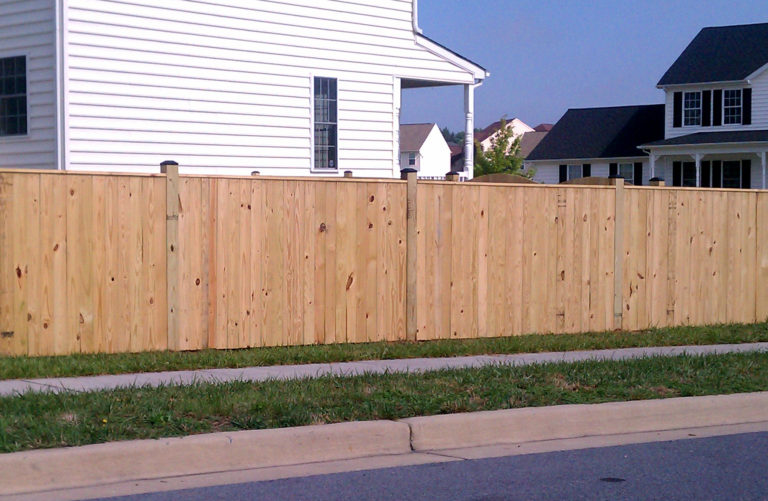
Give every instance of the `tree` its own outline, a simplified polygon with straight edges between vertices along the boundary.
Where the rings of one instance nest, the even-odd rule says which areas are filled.
[[[474,169],[474,177],[485,175],[499,173],[505,173],[519,175],[527,177],[532,177],[532,173],[523,171],[523,160],[520,156],[520,147],[521,137],[515,137],[512,129],[507,127],[506,119],[502,118],[500,128],[496,135],[491,138],[491,147],[485,151],[476,143],[476,151]]]

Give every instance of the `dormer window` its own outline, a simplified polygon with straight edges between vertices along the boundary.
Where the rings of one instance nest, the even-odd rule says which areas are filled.
[[[702,112],[702,99],[701,92],[684,92],[683,109],[684,126],[701,126]]]
[[[723,90],[723,120],[724,124],[742,124],[742,90],[740,89]]]

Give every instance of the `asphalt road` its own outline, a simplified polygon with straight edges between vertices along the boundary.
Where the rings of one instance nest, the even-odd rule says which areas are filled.
[[[216,500],[444,500],[491,501],[523,499],[689,500],[768,500],[768,433],[747,434],[510,457],[457,462],[243,484],[125,497],[112,499],[161,501]]]

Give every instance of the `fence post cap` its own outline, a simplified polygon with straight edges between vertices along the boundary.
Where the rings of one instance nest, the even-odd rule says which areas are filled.
[[[611,174],[609,177],[609,179],[624,179],[624,177],[619,174]]]
[[[406,168],[401,170],[401,174],[406,174],[415,173],[419,172],[415,169],[411,168]]]
[[[176,166],[180,165],[176,162],[171,160],[166,160],[168,161],[165,161],[160,164],[162,167],[169,166]]]
[[[660,177],[655,177],[648,180],[651,182],[664,182],[665,180],[664,178]]]

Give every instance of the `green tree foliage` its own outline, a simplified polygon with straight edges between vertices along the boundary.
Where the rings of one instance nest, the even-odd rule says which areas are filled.
[[[474,167],[474,176],[477,177],[484,175],[500,173],[513,174],[528,177],[532,177],[533,173],[523,171],[523,160],[520,154],[520,147],[521,137],[515,138],[512,129],[507,127],[506,120],[502,118],[500,128],[498,132],[491,140],[491,147],[485,151],[476,143],[476,151]]]

